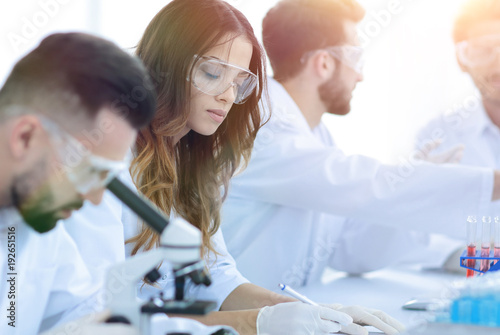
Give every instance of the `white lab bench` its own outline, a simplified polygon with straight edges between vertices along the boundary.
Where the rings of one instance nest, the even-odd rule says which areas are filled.
[[[401,321],[409,329],[418,327],[420,331],[410,334],[444,334],[444,330],[426,329],[432,327],[427,325],[428,312],[403,310],[401,307],[404,303],[413,298],[442,298],[453,281],[464,278],[464,276],[445,273],[438,271],[426,271],[410,267],[381,270],[369,273],[362,276],[349,276],[342,272],[327,271],[324,275],[321,283],[302,288],[299,291],[311,299],[320,303],[339,303],[347,305],[360,305],[382,310]],[[446,334],[460,335],[465,334],[479,335],[477,329],[471,330],[464,326],[458,326],[453,331],[449,332],[451,326],[446,326]],[[484,334],[500,334],[500,329],[486,328]],[[382,334],[376,332],[369,334]]]

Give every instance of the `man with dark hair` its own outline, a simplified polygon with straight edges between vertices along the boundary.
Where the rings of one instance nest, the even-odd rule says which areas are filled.
[[[263,22],[263,41],[276,77],[269,80],[271,119],[259,132],[248,168],[232,180],[229,195],[224,205],[222,225],[228,248],[243,275],[256,284],[273,289],[278,282],[285,282],[299,286],[319,281],[325,266],[330,265],[337,269],[357,273],[375,269],[388,264],[404,253],[421,247],[420,235],[407,230],[460,234],[468,214],[479,213],[500,196],[500,171],[449,165],[438,166],[414,159],[414,173],[401,175],[399,166],[386,165],[365,156],[346,156],[335,144],[321,118],[325,113],[344,115],[350,111],[351,92],[362,79],[362,51],[356,33],[356,24],[363,16],[363,10],[355,0],[282,0],[268,12]],[[452,150],[444,161],[454,161],[458,153]],[[420,158],[430,157],[425,151]]]
[[[5,186],[0,195],[0,203],[4,206],[16,206],[26,222],[39,232],[44,232],[53,228],[57,220],[69,216],[70,210],[81,207],[84,197],[95,203],[101,200],[104,184],[98,184],[97,191],[91,187],[84,193],[65,194],[64,203],[58,204],[57,194],[50,192],[66,191],[64,173],[68,170],[71,181],[86,183],[85,177],[96,177],[77,174],[94,173],[100,179],[107,180],[112,169],[92,165],[92,154],[110,158],[118,163],[135,139],[136,131],[148,123],[154,111],[155,95],[153,90],[144,87],[148,84],[146,70],[138,60],[121,51],[112,43],[85,34],[55,34],[43,40],[39,47],[19,61],[13,69],[0,93],[0,116],[3,128],[15,134],[21,142],[18,152],[2,151],[2,155],[18,155],[20,160],[3,157],[13,166],[5,165],[0,177]],[[56,174],[58,184],[39,185],[39,181],[47,182],[51,174]],[[42,149],[28,147],[33,137]],[[51,163],[51,156],[58,156],[58,167]],[[116,131],[123,131],[115,136],[105,135]],[[46,140],[42,141],[44,133],[52,136]],[[123,150],[117,151],[116,145],[123,145]],[[38,194],[33,194],[32,189],[39,189]],[[10,141],[17,138],[4,137]],[[32,153],[39,155],[23,157]],[[108,147],[112,147],[105,152],[100,152]],[[79,141],[71,141],[73,136]],[[43,201],[43,206],[37,201]]]
[[[128,168],[127,155],[136,138],[137,131],[151,120],[155,109],[156,97],[145,68],[139,60],[129,55],[110,42],[86,34],[70,33],[51,35],[43,40],[40,45],[17,63],[0,91],[0,159],[2,166],[0,173],[0,229],[2,249],[10,253],[1,259],[3,289],[1,299],[2,310],[8,311],[8,320],[0,325],[1,334],[35,334],[63,321],[71,320],[85,312],[97,312],[100,306],[87,303],[100,289],[83,262],[74,243],[58,220],[67,218],[87,200],[95,204],[100,203],[107,183],[121,171]],[[133,329],[121,326],[95,326],[90,326],[93,332],[102,329],[103,334],[133,333]],[[78,331],[85,332],[80,323]],[[87,308],[78,308],[86,302]],[[90,316],[87,321],[97,320]]]
[[[421,146],[425,141],[439,139],[442,143],[440,150],[445,150],[462,143],[465,147],[462,161],[463,165],[500,169],[500,162],[498,154],[500,149],[500,2],[496,0],[468,0],[461,8],[454,24],[453,31],[453,37],[456,47],[457,60],[461,69],[471,77],[478,91],[465,99],[463,105],[452,112],[445,115],[440,115],[423,128],[417,136],[417,145]],[[456,240],[447,240],[447,244],[443,243],[443,236],[433,236],[433,239],[441,241],[438,247],[434,242],[431,246],[449,253],[456,249],[455,256],[450,258],[458,265],[458,258],[462,251],[465,238],[465,229],[462,229],[462,237]],[[496,201],[492,203],[489,209],[479,214],[486,216],[499,216],[500,202]]]

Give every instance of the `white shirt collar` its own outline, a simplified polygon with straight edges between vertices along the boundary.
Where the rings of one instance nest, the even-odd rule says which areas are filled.
[[[498,127],[492,122],[484,107],[482,101],[480,105],[472,114],[470,120],[465,119],[466,128],[470,132],[472,132],[478,135],[482,134],[489,129],[493,131],[498,131]]]
[[[493,129],[497,127],[492,122],[485,110],[482,100],[478,97],[477,105],[469,108],[462,106],[456,109],[450,114],[443,114],[443,121],[450,124],[451,127],[458,132],[476,137],[481,135],[488,129]]]

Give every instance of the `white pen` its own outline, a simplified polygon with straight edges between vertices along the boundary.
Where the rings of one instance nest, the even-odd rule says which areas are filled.
[[[319,306],[319,304],[318,304],[306,297],[300,294],[288,286],[284,284],[280,283],[279,286],[280,289],[284,292],[285,292],[291,296],[305,303],[315,306]]]

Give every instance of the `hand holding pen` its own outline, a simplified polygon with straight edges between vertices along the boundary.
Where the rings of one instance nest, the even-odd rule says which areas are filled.
[[[319,304],[300,294],[290,287],[284,284],[280,283],[279,286],[280,289],[284,292],[302,302],[315,306],[319,306]]]
[[[353,323],[348,325],[344,325],[340,328],[342,333],[353,335],[368,335],[368,330],[362,326],[372,326],[381,330],[388,335],[398,334],[404,331],[405,329],[404,325],[387,314],[379,310],[371,309],[360,306],[344,306],[340,304],[318,304],[297,292],[288,286],[280,283],[279,286],[282,291],[303,302],[310,305],[327,307],[347,314],[352,317]]]
[[[330,308],[321,306],[312,306],[298,301],[292,302],[281,303],[271,306],[266,306],[260,309],[256,321],[257,335],[281,334],[292,335],[326,335],[339,332],[342,325],[347,325],[352,323],[352,318],[348,315],[342,312],[334,310]]]

